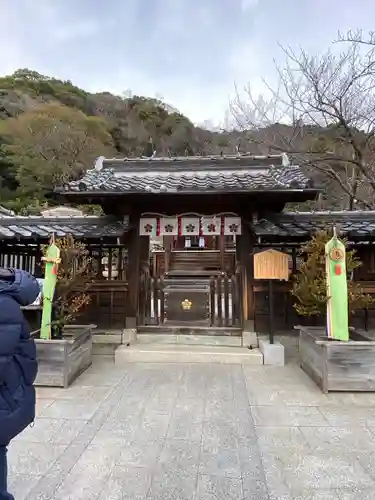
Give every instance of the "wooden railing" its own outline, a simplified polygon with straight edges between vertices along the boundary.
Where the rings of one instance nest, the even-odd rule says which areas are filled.
[[[225,327],[242,327],[242,321],[243,317],[242,312],[242,303],[241,282],[239,274],[235,274],[230,277],[226,275],[215,276],[210,279],[210,326]]]
[[[220,253],[220,251],[214,250],[187,250],[185,251],[173,251],[170,256],[169,271],[181,271],[185,270],[192,271],[222,271],[226,270],[229,271],[234,268],[234,252],[226,252]]]
[[[89,252],[92,260],[92,266],[98,280],[119,281],[123,281],[127,279],[127,269],[128,265],[127,258],[127,249],[123,247],[88,247]]]
[[[317,326],[325,323],[325,319],[318,317],[300,317],[293,306],[295,299],[291,294],[291,282],[275,282],[273,289],[275,296],[274,302],[275,326],[277,330],[282,331],[292,330],[295,324],[313,324]],[[269,310],[268,283],[261,281],[251,281],[249,293],[253,293],[253,306],[254,310],[252,312],[256,331],[261,332],[267,332],[269,328]],[[350,324],[355,327],[367,329],[375,328],[375,304],[373,304],[367,309],[358,310],[350,317]],[[361,287],[364,293],[375,296],[375,281],[356,281]]]
[[[125,328],[126,323],[126,319],[128,315],[128,282],[116,280],[108,281],[95,281],[84,290],[91,298],[90,304],[80,312],[75,322],[83,324],[92,323],[96,324],[99,329],[120,329]]]
[[[33,275],[37,275],[40,268],[38,264],[38,252],[39,250],[37,246],[30,246],[31,247],[21,246],[15,251],[0,251],[0,267],[10,267],[15,268],[22,269],[28,272]]]
[[[230,277],[226,275],[214,276],[206,280],[206,291],[200,290],[203,295],[201,299],[203,302],[207,297],[208,305],[207,317],[202,317],[201,322],[211,327],[242,327],[242,303],[241,282],[239,273]],[[166,285],[164,278],[155,278],[145,273],[141,277],[139,293],[140,293],[139,299],[138,322],[145,325],[162,325],[168,322],[171,326],[173,322],[167,318],[166,305],[166,295],[165,291]],[[177,293],[182,294],[188,298],[190,294],[196,294],[198,290],[194,288],[194,278],[192,278],[189,286],[184,289],[184,285],[177,285],[178,289]],[[168,295],[170,301],[173,294],[173,289],[169,288]]]
[[[85,247],[89,253],[91,261],[90,265],[97,280],[119,281],[123,281],[127,279],[127,249],[121,246],[103,247],[95,245]],[[12,267],[24,270],[37,277],[43,277],[41,256],[42,256],[40,245],[21,245],[17,246],[15,245],[11,247],[0,248],[0,267]]]
[[[226,250],[222,256],[218,250],[170,250],[166,250],[152,252],[151,257],[150,271],[152,276],[157,277],[162,276],[165,272],[189,270],[189,271],[206,270],[216,270],[221,272],[223,269],[231,273],[235,267],[235,253],[231,250]]]
[[[150,272],[153,277],[159,277],[163,275],[168,268],[169,261],[169,257],[168,257],[166,257],[165,252],[164,250],[161,251],[157,250],[159,251],[152,252],[150,259]],[[170,252],[169,251],[168,256],[169,256]],[[168,262],[165,261],[167,260]]]
[[[138,310],[138,323],[146,325],[160,325],[164,323],[164,287],[163,278],[156,278],[152,277],[148,274],[142,274],[140,280]]]
[[[96,324],[99,329],[107,330],[122,329],[126,327],[126,318],[129,316],[128,311],[129,307],[128,302],[128,283],[125,281],[101,281],[95,281],[87,285],[83,285],[72,290],[73,293],[84,291],[91,299],[90,303],[76,315],[74,323],[78,324]],[[40,328],[41,316],[41,306],[35,307],[24,307],[24,313],[31,327],[34,329]]]
[[[364,293],[375,294],[375,281],[358,281],[357,279],[356,283],[363,289]],[[250,283],[254,292],[260,292],[268,290],[268,282],[261,280],[254,280]],[[290,281],[288,282],[275,282],[274,286],[274,290],[281,293],[283,292],[290,293],[291,287],[292,285]]]

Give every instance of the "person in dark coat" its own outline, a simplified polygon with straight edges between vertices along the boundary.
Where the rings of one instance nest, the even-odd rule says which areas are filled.
[[[35,390],[33,385],[37,372],[36,349],[34,341],[30,336],[30,331],[20,307],[33,303],[38,296],[40,289],[37,280],[25,271],[14,269],[0,269],[0,500],[14,500],[14,498],[7,490],[7,447],[10,441],[34,421],[35,417]]]

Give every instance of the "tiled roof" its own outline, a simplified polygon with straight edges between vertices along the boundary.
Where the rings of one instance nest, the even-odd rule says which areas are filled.
[[[274,241],[305,240],[318,229],[326,229],[335,226],[341,235],[347,236],[354,240],[365,240],[375,238],[375,211],[343,211],[341,212],[295,212],[276,214],[271,214],[262,218],[251,225],[252,231],[264,241]],[[71,234],[77,238],[96,239],[102,238],[121,237],[128,229],[128,222],[125,217],[123,222],[108,216],[58,217],[26,216],[0,216],[0,240],[15,239],[31,239],[40,240],[47,239],[54,232],[56,237]]]
[[[336,227],[340,234],[355,239],[362,239],[375,236],[375,211],[349,211],[325,212],[295,212],[276,214],[272,214],[261,219],[253,226],[254,233],[264,239],[277,239],[289,237],[302,239],[307,237],[316,231]]]
[[[15,239],[48,239],[53,232],[56,237],[63,237],[69,234],[77,238],[94,239],[105,237],[121,237],[127,230],[127,222],[121,222],[111,217],[86,216],[80,217],[57,217],[35,216],[0,216],[0,240]]]
[[[208,157],[132,159],[113,160],[98,158],[94,169],[88,170],[83,178],[55,189],[55,192],[112,193],[162,193],[219,191],[220,192],[243,192],[255,190],[276,190],[305,189],[312,188],[312,184],[297,165],[290,165],[286,155],[253,156],[245,155],[227,157],[222,156]]]
[[[6,208],[0,205],[0,215],[14,216],[16,214],[13,211]]]

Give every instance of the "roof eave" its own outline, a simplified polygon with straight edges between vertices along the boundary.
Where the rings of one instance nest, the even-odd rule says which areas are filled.
[[[120,191],[99,190],[91,191],[77,191],[55,190],[49,195],[54,197],[65,196],[73,197],[86,196],[92,198],[96,197],[111,196],[142,195],[198,195],[221,194],[226,194],[230,195],[235,194],[245,194],[268,193],[310,193],[316,195],[321,191],[321,189],[315,188],[279,188],[273,189],[265,188],[267,189],[258,188],[256,189],[245,189],[223,190],[197,190],[153,191],[136,191],[138,190]]]

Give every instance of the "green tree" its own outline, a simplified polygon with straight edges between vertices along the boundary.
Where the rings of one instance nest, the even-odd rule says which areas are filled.
[[[325,261],[325,245],[332,236],[328,231],[319,231],[301,248],[301,255],[304,259],[300,266],[299,272],[295,276],[292,285],[292,294],[296,300],[294,307],[299,315],[304,316],[324,316],[326,313],[327,298]],[[349,277],[348,284],[348,293],[349,311],[352,313],[359,309],[363,309],[369,306],[373,301],[371,296],[363,293],[363,291],[359,284],[352,280],[352,274],[355,269],[359,268],[362,264],[356,255],[355,250],[346,250],[346,269]],[[346,246],[347,240],[342,240]]]
[[[6,146],[0,143],[0,187],[2,198],[7,197],[18,187],[18,183],[16,177],[16,169],[10,158],[6,152]]]
[[[104,121],[94,117],[88,117],[80,111],[55,103],[49,103],[28,111],[14,118],[10,118],[0,123],[0,135],[6,138],[10,143],[4,147],[6,151],[17,170],[16,177],[19,184],[19,192],[22,197],[43,199],[44,194],[52,189],[54,185],[63,183],[73,178],[79,177],[87,168],[91,167],[95,158],[101,155],[112,157],[115,153],[111,136]]]
[[[41,98],[39,102],[52,100],[56,100],[63,104],[71,107],[75,107],[87,113],[90,103],[90,94],[72,84],[72,82],[68,80],[65,81],[44,75],[32,70],[26,68],[17,70],[11,75],[0,78],[0,89],[5,90],[14,90],[24,92],[33,98]]]

